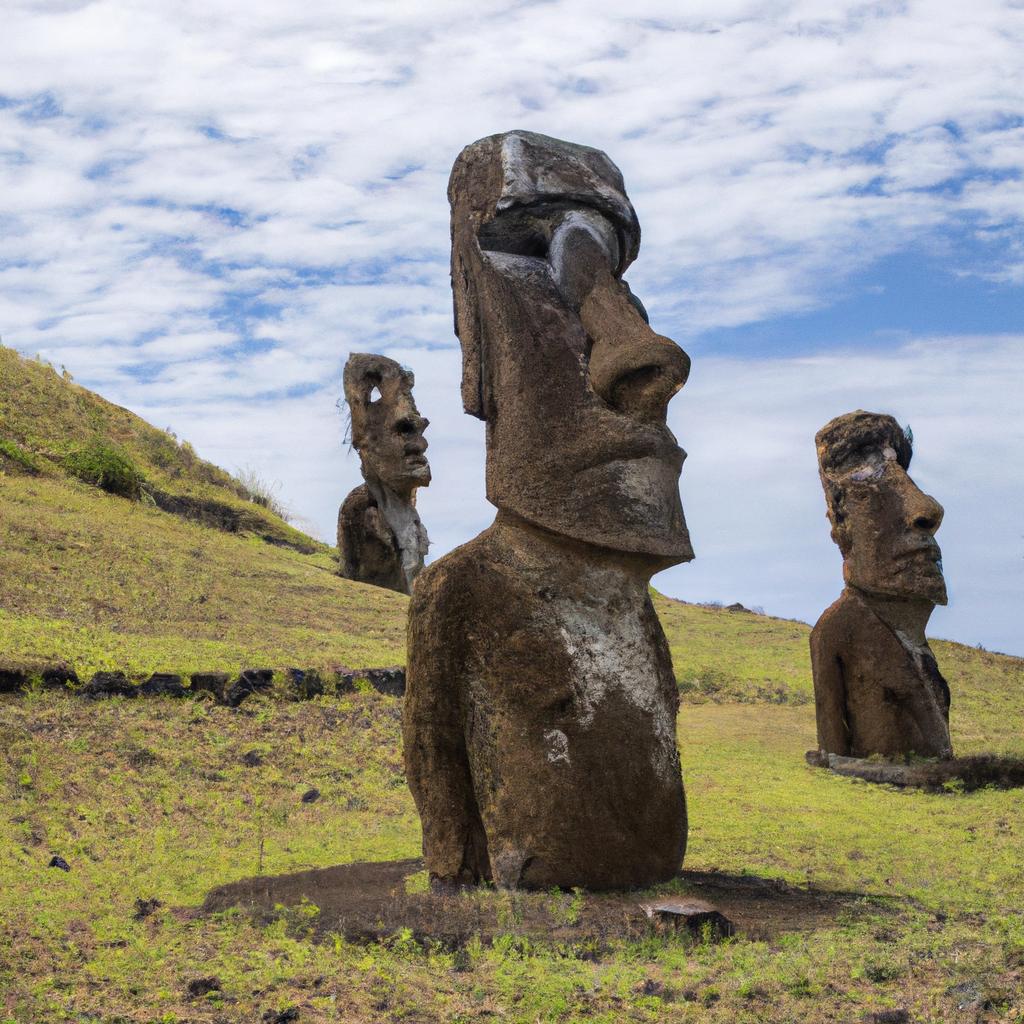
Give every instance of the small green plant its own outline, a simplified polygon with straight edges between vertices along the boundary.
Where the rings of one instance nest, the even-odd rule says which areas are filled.
[[[0,467],[2,467],[4,459],[8,460],[29,473],[36,474],[41,471],[42,465],[34,455],[15,442],[7,439],[0,439]]]
[[[132,499],[138,499],[141,493],[143,477],[134,464],[124,453],[99,438],[95,438],[87,444],[73,448],[64,458],[63,463],[67,471],[85,482],[99,487],[108,492]]]

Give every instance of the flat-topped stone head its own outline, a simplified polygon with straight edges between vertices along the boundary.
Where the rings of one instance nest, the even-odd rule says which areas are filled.
[[[921,600],[945,606],[947,599],[946,586],[941,567],[941,553],[934,536],[943,518],[943,506],[916,486],[908,474],[912,451],[910,439],[892,416],[858,410],[833,419],[817,433],[815,440],[833,538],[844,557],[844,582],[866,593],[883,597]]]
[[[413,373],[392,359],[378,354],[353,353],[349,358],[344,369],[344,393],[350,409],[352,446],[359,452],[366,479],[376,478],[397,495],[408,497],[416,488],[430,484],[431,474],[425,451],[428,445],[423,432],[430,422],[418,413],[412,391],[415,382]]]
[[[466,411],[487,421],[487,497],[495,506],[560,535],[637,556],[654,570],[693,558],[678,491],[678,479],[685,454],[666,425],[666,405],[687,379],[690,361],[678,345],[650,329],[644,309],[621,277],[638,252],[640,229],[618,169],[602,151],[528,132],[515,131],[479,140],[462,151],[453,168],[448,192],[452,208],[452,274],[456,327],[463,351],[462,395]]]

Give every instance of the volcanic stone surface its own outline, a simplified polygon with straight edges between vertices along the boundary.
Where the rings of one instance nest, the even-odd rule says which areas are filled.
[[[891,416],[858,411],[834,419],[816,435],[819,468],[834,539],[843,554],[844,593],[820,618],[810,636],[819,747],[824,753],[864,758],[869,756],[951,758],[949,723],[950,692],[925,638],[925,627],[935,605],[947,603],[940,551],[934,537],[943,517],[942,505],[918,489],[907,473],[911,457],[911,440]]]
[[[648,595],[653,573],[693,557],[677,487],[684,454],[666,425],[667,403],[686,381],[690,360],[674,342],[652,331],[642,305],[621,277],[639,250],[639,227],[616,166],[597,150],[526,132],[511,132],[474,142],[456,160],[448,190],[452,211],[452,279],[457,330],[463,350],[463,400],[466,411],[487,421],[487,498],[499,509],[493,526],[423,571],[410,608],[408,677],[403,726],[407,776],[422,820],[425,861],[434,881],[461,884],[492,880],[501,887],[609,889],[648,885],[673,877],[682,863],[688,831],[676,738],[678,695],[667,644]]]
[[[362,473],[365,483],[352,491],[341,506],[338,519],[338,542],[341,576],[409,594],[414,580],[423,567],[429,541],[415,507],[415,490],[430,483],[430,468],[424,453],[427,446],[423,433],[429,421],[418,414],[412,392],[415,376],[393,360],[378,354],[351,354],[344,371],[344,392],[350,409],[352,443],[360,455]]]

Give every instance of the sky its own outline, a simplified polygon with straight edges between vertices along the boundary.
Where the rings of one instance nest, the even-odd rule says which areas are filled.
[[[655,577],[655,586],[680,599],[743,604],[812,623],[841,590],[840,556],[829,538],[812,437],[830,417],[858,408],[892,413],[915,434],[914,479],[947,510],[939,533],[951,602],[933,614],[930,633],[1024,656],[1024,0],[853,3],[834,0],[632,0],[325,2],[6,0],[0,84],[0,335],[4,344],[64,367],[80,382],[193,443],[203,456],[229,469],[250,468],[275,485],[302,527],[333,540],[337,507],[360,477],[338,405],[342,367],[350,351],[383,351],[414,369],[435,481],[418,499],[435,558],[478,533],[494,516],[484,497],[484,425],[462,412],[448,273],[447,175],[461,147],[492,132],[523,128],[602,148],[621,168],[644,233],[639,257],[626,276],[660,332],[676,339],[692,357],[691,380],[670,406],[669,423],[688,454],[680,485],[697,559]]]

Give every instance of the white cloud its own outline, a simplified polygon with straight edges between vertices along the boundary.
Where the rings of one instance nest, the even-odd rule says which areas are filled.
[[[627,8],[610,0],[562,0],[541,4],[488,0],[372,5],[254,0],[241,9],[225,0],[25,2],[5,6],[5,58],[0,69],[0,329],[5,342],[66,364],[78,379],[174,428],[226,466],[250,464],[282,480],[284,495],[330,534],[334,506],[355,477],[354,461],[342,459],[334,398],[349,351],[403,351],[418,373],[420,402],[429,417],[436,483],[421,499],[437,552],[464,539],[483,522],[481,428],[458,411],[458,369],[447,279],[447,174],[461,146],[488,133],[522,126],[599,146],[619,162],[643,224],[644,248],[629,277],[664,332],[679,338],[827,304],[851,274],[894,252],[931,247],[944,232],[985,240],[991,260],[948,247],[949,272],[1024,284],[1024,62],[1024,7],[1012,0],[861,2],[850,0],[641,0]],[[742,484],[771,488],[828,414],[862,400],[828,385],[828,373],[854,380],[839,364],[702,359],[683,398],[681,422],[695,440],[684,480],[701,561],[670,575],[671,585],[809,615],[830,580],[809,585],[801,530],[743,531]],[[914,415],[924,390],[939,410],[957,408],[963,437],[992,427],[982,389],[965,403],[961,376],[934,378],[925,390],[907,368],[876,380],[861,404],[887,402]],[[701,499],[725,484],[700,468],[727,436],[735,439],[735,505],[703,513]],[[999,576],[1009,534],[959,572],[977,594]],[[979,611],[963,619],[958,605],[936,618],[981,639],[994,635]],[[755,430],[741,384],[764,388]],[[991,480],[977,484],[978,502],[1003,494],[994,463]],[[792,419],[802,387],[829,400],[806,401],[807,422]],[[701,406],[702,390],[719,372],[723,383],[712,405]],[[914,362],[902,349],[889,354],[886,373]],[[775,565],[776,593],[758,582],[763,565]],[[843,355],[843,366],[873,366],[863,352]],[[947,361],[955,344],[927,341]],[[1002,386],[1008,394],[1019,374],[1014,363]],[[731,546],[745,561],[717,558]]]

